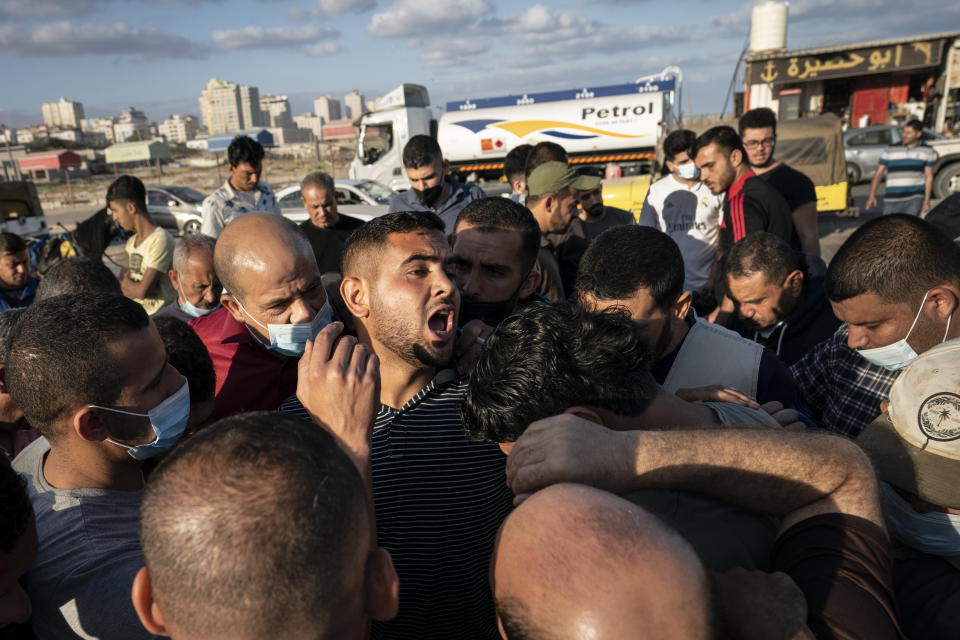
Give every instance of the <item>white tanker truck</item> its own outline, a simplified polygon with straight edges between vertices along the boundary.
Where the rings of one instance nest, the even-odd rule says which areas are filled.
[[[679,124],[679,97],[682,78],[679,68],[671,67],[656,75],[640,78],[635,83],[449,102],[438,121],[429,103],[427,88],[405,83],[377,100],[375,111],[364,115],[358,122],[358,151],[350,169],[350,177],[357,179],[373,179],[400,191],[409,187],[401,161],[402,149],[411,136],[420,134],[435,135],[452,170],[461,180],[473,177],[500,178],[505,155],[517,145],[553,141],[566,148],[571,164],[596,166],[599,171],[612,164],[628,175],[649,171],[659,139]]]

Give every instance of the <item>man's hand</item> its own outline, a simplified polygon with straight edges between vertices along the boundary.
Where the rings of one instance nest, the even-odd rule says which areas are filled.
[[[731,628],[733,637],[749,640],[813,640],[814,636],[806,625],[807,605],[803,592],[785,572],[769,573],[736,568],[721,574],[714,574],[717,591],[726,622]]]
[[[876,208],[878,203],[874,194],[870,194],[865,204],[865,210],[868,210]]]
[[[493,329],[478,319],[474,319],[463,326],[460,334],[455,341],[454,354],[457,359],[457,369],[464,374],[470,373],[479,357],[486,340],[492,333]]]
[[[785,408],[779,401],[769,401],[758,408],[763,411],[769,414],[784,428],[791,431],[804,431],[807,427],[800,419],[798,414],[795,410]]]
[[[514,504],[519,504],[534,491],[559,482],[576,482],[617,493],[623,491],[636,478],[634,442],[622,432],[613,431],[603,426],[571,414],[562,414],[534,422],[516,442],[509,455],[506,468],[507,482],[517,497]]]
[[[744,406],[755,409],[759,409],[760,405],[756,400],[747,394],[732,387],[726,387],[722,385],[711,385],[705,387],[678,389],[675,393],[676,396],[688,402],[724,402]]]
[[[922,206],[922,212],[925,213],[929,212],[929,211],[931,207],[929,199],[925,199]]]
[[[334,322],[323,328],[314,341],[308,341],[303,355],[298,364],[298,379],[296,395],[316,423],[333,434],[364,475],[369,462],[372,426],[379,404],[380,385],[379,360],[365,344],[359,344],[353,336],[338,337],[343,330],[343,323]]]

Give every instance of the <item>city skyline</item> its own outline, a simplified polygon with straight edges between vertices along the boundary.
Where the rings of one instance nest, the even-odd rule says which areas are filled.
[[[292,116],[313,112],[313,101],[327,93],[341,100],[353,89],[373,99],[405,81],[426,85],[434,105],[457,99],[628,82],[674,63],[684,69],[687,113],[715,113],[721,111],[747,31],[751,2],[680,2],[668,5],[626,0],[582,0],[560,3],[512,3],[490,0],[438,0],[427,5],[411,0],[249,0],[241,1],[203,0],[192,7],[179,0],[31,0],[0,0],[0,80],[9,88],[0,102],[0,123],[15,129],[42,122],[41,104],[64,98],[82,103],[88,119],[111,116],[132,105],[158,123],[173,115],[202,117],[197,97],[212,76],[258,88],[262,95],[288,96]],[[930,0],[919,13],[888,0],[797,0],[790,5],[788,48],[798,48],[940,32],[960,26],[960,5],[943,0]],[[686,15],[701,16],[696,23],[683,23]]]

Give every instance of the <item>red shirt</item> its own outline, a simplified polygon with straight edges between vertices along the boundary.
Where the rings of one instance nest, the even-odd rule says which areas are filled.
[[[293,395],[296,391],[298,358],[285,356],[267,349],[253,337],[245,325],[236,321],[226,308],[221,308],[205,316],[193,319],[189,323],[206,346],[212,360],[216,378],[215,407],[210,420],[215,420],[245,411],[276,410],[283,400]]]

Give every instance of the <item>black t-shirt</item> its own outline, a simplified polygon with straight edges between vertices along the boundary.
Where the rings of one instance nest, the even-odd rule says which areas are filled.
[[[339,272],[341,256],[346,239],[352,231],[362,225],[363,221],[340,214],[336,224],[325,228],[316,227],[311,221],[307,220],[300,224],[300,228],[305,232],[313,250],[321,273]]]
[[[763,179],[780,193],[787,202],[791,210],[794,211],[804,204],[817,201],[815,187],[811,179],[802,173],[781,162],[777,167],[758,176]]]
[[[751,172],[742,177],[729,188],[723,207],[723,218],[720,230],[720,247],[725,254],[733,244],[750,234],[760,231],[765,231],[780,237],[797,250],[801,248],[793,226],[790,205],[774,188]]]
[[[833,513],[814,516],[798,523],[780,535],[773,550],[772,570],[784,572],[791,577],[806,597],[808,609],[808,626],[817,638],[835,638],[845,640],[900,640],[903,636],[899,624],[893,586],[893,559],[890,544],[883,530],[872,522],[855,516]]]

